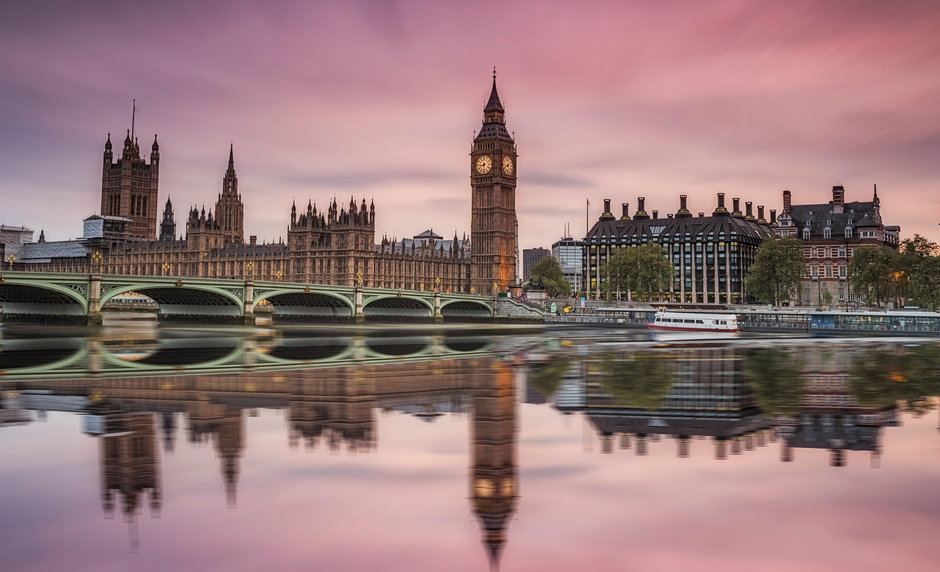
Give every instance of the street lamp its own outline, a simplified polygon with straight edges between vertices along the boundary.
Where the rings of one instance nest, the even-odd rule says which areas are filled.
[[[16,259],[16,256],[12,253],[7,256],[6,260],[10,268],[11,270]]]
[[[817,283],[817,288],[818,298],[817,307],[821,307],[821,285],[822,283],[819,277],[820,276],[813,276],[811,277],[812,281],[813,281]]]

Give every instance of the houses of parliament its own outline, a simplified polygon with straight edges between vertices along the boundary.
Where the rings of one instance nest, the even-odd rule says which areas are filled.
[[[230,147],[227,167],[214,209],[191,207],[185,215],[184,232],[179,232],[173,203],[167,198],[158,222],[160,157],[159,140],[154,136],[148,163],[133,131],[129,129],[117,161],[109,133],[103,156],[100,213],[85,219],[82,239],[47,243],[42,233],[37,242],[20,244],[15,269],[48,272],[99,272],[107,274],[234,278],[415,290],[430,289],[481,294],[503,291],[516,282],[518,228],[515,207],[517,147],[505,124],[505,110],[498,95],[494,71],[491,93],[484,107],[483,125],[473,140],[470,155],[471,201],[471,236],[445,238],[429,230],[410,238],[395,240],[384,237],[376,242],[376,205],[351,198],[348,204],[338,203],[335,198],[325,206],[291,204],[287,241],[259,244],[253,235],[245,242],[243,204],[235,168],[234,149]]]

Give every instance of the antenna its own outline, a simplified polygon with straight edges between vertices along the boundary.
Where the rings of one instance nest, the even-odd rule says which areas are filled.
[[[134,135],[135,129],[136,102],[136,99],[132,99],[132,119],[131,136],[131,140],[134,141],[135,139]]]

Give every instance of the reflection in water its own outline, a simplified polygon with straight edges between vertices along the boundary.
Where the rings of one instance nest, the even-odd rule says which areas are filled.
[[[632,449],[639,457],[649,454],[649,441],[675,439],[677,457],[689,457],[692,439],[711,439],[714,459],[721,460],[750,451],[781,439],[781,461],[792,462],[795,448],[829,449],[832,467],[845,466],[847,451],[868,451],[874,468],[878,466],[881,452],[882,427],[897,425],[897,405],[919,414],[931,408],[931,397],[940,393],[940,354],[935,343],[909,347],[893,344],[865,349],[816,344],[750,349],[733,346],[689,348],[646,348],[641,346],[584,357],[572,365],[558,358],[530,367],[530,383],[545,395],[556,395],[558,380],[572,369],[578,370],[577,379],[555,398],[556,407],[566,413],[583,412],[600,437],[602,453],[613,453],[616,436],[622,449]]]
[[[81,341],[111,356],[177,355],[181,364],[225,360],[214,350],[242,353],[226,371],[153,368],[155,360],[135,359],[138,369],[110,369],[106,363],[94,370],[94,350],[71,381],[44,371],[9,372],[0,404],[0,425],[24,425],[46,410],[82,413],[82,431],[99,441],[101,508],[109,519],[119,512],[129,529],[131,551],[138,551],[137,524],[142,513],[159,516],[165,500],[160,454],[176,450],[178,433],[184,432],[188,443],[210,446],[218,459],[218,483],[229,508],[236,509],[242,467],[248,446],[245,421],[261,408],[283,413],[289,449],[374,456],[378,449],[378,415],[397,411],[431,423],[445,415],[469,419],[468,474],[470,509],[477,520],[490,567],[497,568],[508,544],[509,523],[521,504],[516,380],[523,380],[525,403],[549,404],[565,414],[580,413],[600,439],[602,454],[612,454],[618,448],[644,458],[672,440],[676,458],[689,459],[697,446],[707,445],[708,457],[722,462],[776,444],[781,462],[794,462],[799,448],[828,450],[832,467],[845,467],[851,452],[867,452],[877,467],[883,448],[883,428],[898,425],[897,408],[920,415],[933,407],[940,383],[937,344],[844,346],[823,343],[754,347],[742,343],[697,347],[630,343],[612,348],[588,343],[554,344],[545,352],[537,350],[545,340],[432,335],[390,338],[356,336],[271,338],[191,336],[183,343],[174,335],[158,334],[144,338]],[[280,367],[295,359],[301,366]]]

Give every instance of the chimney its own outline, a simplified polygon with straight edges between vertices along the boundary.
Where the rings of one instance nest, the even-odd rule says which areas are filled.
[[[746,209],[745,210],[745,219],[748,220],[752,220],[754,219],[752,211],[752,202],[748,200],[745,204]]]
[[[740,206],[740,199],[735,196],[732,200],[732,215],[737,217],[741,217]]]
[[[249,244],[252,245],[256,245],[257,243],[257,236],[255,235],[250,235],[249,238]]]
[[[629,211],[629,207],[628,203],[622,203],[622,215],[621,220],[630,220]]]
[[[702,211],[698,212],[698,217],[700,218],[704,218],[704,212],[700,212]]]
[[[652,218],[654,219],[658,219],[658,210],[653,210],[652,213]]]
[[[718,203],[716,209],[713,211],[712,216],[721,216],[729,214],[725,206],[724,193],[717,193]]]
[[[758,215],[757,214],[758,220],[758,222],[766,222],[765,218],[764,217],[764,205],[758,205],[757,209]]]
[[[844,205],[844,195],[845,193],[844,188],[841,184],[837,186],[833,186],[832,193],[833,198],[832,201],[832,210],[833,214],[843,214]]]
[[[634,219],[648,219],[649,217],[645,210],[645,197],[638,197],[637,199],[638,203],[637,210],[634,216]]]
[[[680,195],[680,206],[679,210],[676,214],[676,218],[687,218],[692,216],[687,207],[687,195]]]
[[[791,192],[788,190],[783,190],[783,213],[789,213],[791,209]]]
[[[770,224],[775,225],[777,222],[777,213],[776,209],[770,209]]]
[[[844,196],[845,192],[844,190],[844,186],[840,185],[832,187],[832,199],[833,205],[844,205]]]
[[[600,217],[599,220],[603,221],[607,221],[614,220],[614,217],[610,210],[611,206],[611,199],[604,199],[604,208],[603,212]]]
[[[610,199],[604,199],[604,211],[603,211],[605,214],[610,213],[610,209],[611,201]]]

